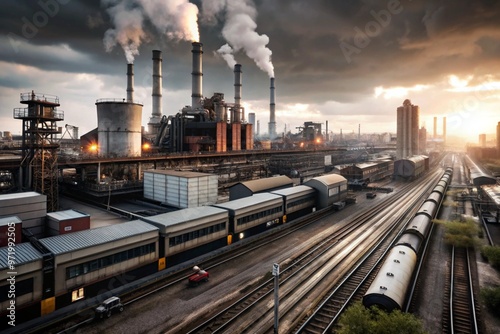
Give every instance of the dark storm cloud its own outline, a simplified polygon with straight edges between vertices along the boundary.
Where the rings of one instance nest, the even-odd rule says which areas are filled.
[[[373,92],[374,86],[407,86],[430,83],[451,74],[464,75],[471,73],[479,76],[500,71],[498,60],[500,50],[500,3],[492,0],[476,1],[471,0],[417,1],[403,0],[374,1],[275,0],[271,1],[257,0],[257,32],[269,36],[277,82],[277,92],[282,99],[299,100],[304,103],[331,100],[344,102],[353,101]],[[109,53],[104,52],[103,39],[105,31],[111,27],[110,18],[99,1],[56,0],[24,1],[1,2],[5,10],[0,10],[0,29],[3,45],[0,56],[3,61],[38,67],[45,70],[123,75],[125,58],[118,46]],[[158,48],[164,52],[164,86],[170,89],[190,86],[190,43],[170,41],[146,24],[147,40],[140,48],[140,55],[136,58],[137,74],[146,73],[150,66],[151,50]],[[204,45],[204,86],[207,94],[217,90],[223,81],[224,89],[231,89],[231,71],[214,51],[226,43],[221,35],[222,23],[212,26],[200,25],[201,41]],[[245,98],[259,98],[268,90],[268,83],[265,75],[244,54],[236,54],[236,60],[244,65]],[[32,47],[17,53],[11,44],[19,40],[28,42]],[[58,57],[42,47],[52,47],[63,50],[66,44],[73,52],[62,52]],[[360,46],[360,36],[377,25],[381,26]],[[52,16],[41,4],[58,3],[58,8]],[[37,31],[27,36],[29,24],[35,25]],[[383,14],[388,12],[390,21],[386,24],[380,23],[384,18]],[[263,89],[252,86],[251,81],[263,83]],[[341,47],[342,43],[351,47],[347,51]],[[144,74],[139,82],[150,80]],[[200,1],[191,1],[199,6]]]
[[[287,87],[282,87],[282,93],[292,96],[314,89],[316,97],[330,97],[341,101],[347,92],[353,90],[365,94],[377,85],[394,86],[404,86],[432,82],[452,73],[456,74],[475,73],[481,62],[491,63],[498,70],[497,54],[500,19],[499,3],[495,1],[352,1],[333,2],[319,1],[297,1],[278,0],[273,2],[263,1],[259,13],[259,28],[270,36],[277,76],[281,75],[294,78],[287,81]],[[365,43],[359,43],[360,36],[366,37],[368,33],[377,24],[382,28],[371,35]],[[348,62],[340,46],[343,41],[352,47]],[[383,28],[380,20],[390,20]],[[389,19],[383,17],[382,12],[390,14]]]

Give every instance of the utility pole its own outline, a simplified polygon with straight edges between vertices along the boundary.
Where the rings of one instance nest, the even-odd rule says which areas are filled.
[[[278,262],[273,264],[273,269],[272,273],[275,278],[274,281],[274,297],[275,301],[274,306],[274,315],[275,319],[274,324],[274,334],[278,334],[279,322],[279,266]]]

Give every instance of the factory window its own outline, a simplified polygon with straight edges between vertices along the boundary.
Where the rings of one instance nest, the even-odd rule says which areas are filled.
[[[81,275],[107,267],[117,263],[123,262],[137,257],[149,254],[155,252],[155,243],[151,243],[149,244],[137,247],[94,260],[72,266],[66,268],[66,279],[70,279]]]
[[[169,248],[189,241],[198,239],[198,238],[212,234],[226,229],[226,222],[221,222],[195,231],[189,232],[173,237],[169,237]]]

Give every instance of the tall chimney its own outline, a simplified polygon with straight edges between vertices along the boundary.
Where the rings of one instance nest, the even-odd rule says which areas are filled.
[[[275,110],[275,78],[270,78],[270,116],[269,129],[269,133],[270,139],[274,139],[276,136],[276,131]]]
[[[192,96],[191,94],[192,100],[192,109],[202,108],[201,102],[202,98],[202,75],[203,77],[202,68],[202,53],[203,55],[202,47],[202,43],[197,42],[193,42],[192,45],[193,46],[192,53]]]
[[[159,50],[153,50],[152,53],[153,66],[152,83],[152,112],[151,123],[156,119],[158,124],[162,116],[162,52]]]
[[[326,132],[325,141],[328,142],[329,142],[329,137],[328,124],[328,120],[326,120]]]
[[[134,83],[133,64],[127,64],[127,102],[133,102]]]
[[[240,106],[241,102],[242,90],[242,77],[241,64],[235,64],[234,67],[234,89],[235,93],[234,102],[236,106]]]

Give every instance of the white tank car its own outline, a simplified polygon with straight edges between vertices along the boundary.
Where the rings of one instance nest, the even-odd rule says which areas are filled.
[[[396,309],[401,309],[405,300],[406,293],[411,280],[412,275],[417,262],[417,257],[415,252],[410,248],[399,244],[391,249],[379,272],[367,291],[363,298],[363,303],[366,307],[377,306],[382,309],[389,311]]]

